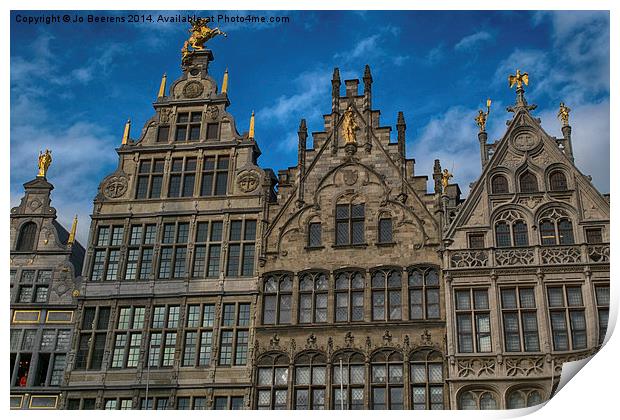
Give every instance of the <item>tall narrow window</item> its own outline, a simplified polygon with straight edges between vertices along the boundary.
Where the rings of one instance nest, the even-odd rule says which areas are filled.
[[[204,366],[209,365],[211,361],[215,307],[215,304],[193,304],[187,306],[187,316],[184,344],[184,348],[182,366]]]
[[[436,351],[430,350],[421,350],[414,353],[410,359],[411,361],[410,372],[412,388],[412,408],[415,410],[423,410],[427,409],[436,410],[440,410],[444,409],[444,390],[443,359],[442,355]]]
[[[201,191],[201,196],[219,196],[227,194],[227,185],[229,166],[229,156],[206,156],[204,160],[202,172]]]
[[[362,321],[364,318],[364,276],[362,272],[356,271],[350,272],[340,272],[335,275],[335,286],[336,290],[335,303],[336,301],[335,318],[336,322]]]
[[[526,171],[521,175],[519,179],[520,187],[520,192],[538,192],[538,184],[536,176],[532,172]]]
[[[562,245],[567,245],[574,244],[573,230],[571,221],[567,219],[561,219],[558,223],[557,227],[558,229],[559,243]]]
[[[364,204],[344,204],[336,206],[336,245],[356,245],[364,243],[364,223],[365,213]]]
[[[333,397],[332,404],[332,409],[359,410],[364,409],[366,367],[363,354],[353,351],[345,351],[337,354],[333,357],[332,368],[333,373],[332,380]]]
[[[548,220],[545,220],[540,223],[541,245],[556,245],[556,238],[555,227],[552,222]]]
[[[97,239],[94,251],[93,262],[91,273],[91,280],[95,281],[106,280],[112,281],[118,279],[119,273],[120,255],[121,245],[123,244],[124,226],[99,226],[97,235]]]
[[[260,410],[278,410],[287,409],[287,401],[289,369],[289,358],[284,354],[270,354],[262,357],[258,360],[256,372],[257,377],[255,382],[257,390],[256,395],[256,408]]]
[[[495,225],[496,245],[498,247],[511,247],[510,226],[505,222],[499,222]]]
[[[16,249],[18,251],[31,251],[35,249],[35,241],[37,229],[37,225],[33,222],[26,222],[21,228],[19,233],[18,238]]]
[[[252,276],[254,272],[255,246],[256,232],[256,220],[232,220],[230,224],[226,274],[228,276]]]
[[[560,286],[549,286],[547,290],[553,340],[553,346],[555,351],[579,350],[587,347],[586,321],[585,316],[585,309],[582,297],[581,286],[571,286],[564,285]]]
[[[155,198],[160,198],[162,186],[164,167],[164,159],[157,159],[153,160],[149,159],[147,160],[141,160],[138,167],[138,174],[136,188],[136,199]]]
[[[527,226],[524,221],[519,220],[514,222],[512,226],[513,234],[513,238],[514,246],[528,246],[528,235]]]
[[[196,167],[196,158],[185,157],[187,158],[178,158],[172,160],[169,182],[168,197],[189,197],[193,196],[194,187],[196,174],[195,175]]]
[[[158,127],[157,138],[157,142],[168,142],[169,137],[170,127],[167,125],[161,125]]]
[[[597,310],[598,320],[598,344],[602,344],[605,338],[606,333],[608,325],[609,311],[609,285],[595,285],[595,294]]]
[[[150,334],[150,340],[148,344],[148,358],[147,362],[152,367],[170,367],[173,365],[177,340],[180,312],[180,306],[172,305],[174,306],[155,306],[153,310]]]
[[[505,176],[501,175],[497,175],[492,178],[491,185],[491,187],[492,193],[497,194],[501,194],[508,193],[509,191],[508,186],[508,182]]]
[[[207,126],[207,140],[216,140],[218,139],[219,125],[218,123],[208,123]]]
[[[501,299],[505,346],[506,352],[536,352],[540,350],[539,346],[538,327],[534,289],[530,287],[501,288]]]
[[[326,362],[325,356],[317,353],[307,353],[297,357],[295,361],[294,394],[295,410],[318,410],[325,409]]]
[[[264,284],[263,303],[263,325],[276,324],[287,324],[291,323],[292,291],[292,283],[290,274],[272,274],[267,276]]]
[[[379,218],[378,233],[378,239],[379,243],[393,243],[392,225],[392,218]]]
[[[250,320],[250,303],[225,303],[223,313],[220,334],[219,361],[219,365],[245,365],[247,362],[248,345],[249,333],[248,329]]]
[[[307,273],[300,277],[299,292],[299,323],[322,323],[327,322],[327,310],[328,284],[327,275],[324,273]]]
[[[319,247],[322,245],[321,236],[321,222],[312,222],[308,224],[308,247],[312,248],[315,247]]]
[[[491,352],[492,348],[491,344],[490,313],[489,308],[488,293],[486,289],[463,289],[455,291],[456,314],[458,343],[458,351],[462,353],[485,352]]]
[[[159,275],[159,279],[171,279],[184,278],[187,274],[186,266],[188,237],[189,229],[189,223],[178,222],[180,223],[167,223],[163,225],[162,240],[162,246],[160,250]]]
[[[78,348],[76,353],[74,367],[76,370],[85,369],[99,370],[101,368],[104,352],[108,326],[110,315],[110,307],[86,307],[84,311],[82,322],[82,327],[78,344]]]
[[[373,320],[402,320],[402,297],[401,299],[402,283],[401,281],[402,277],[401,272],[393,269],[383,269],[374,271],[371,276],[372,296],[372,307]]]
[[[195,112],[182,112],[177,115],[175,141],[196,141],[200,139],[201,115],[200,110]]]
[[[198,222],[196,231],[193,268],[192,273],[192,277],[215,277],[219,276],[220,268],[220,261],[223,223],[220,221],[214,221],[210,222]]]
[[[152,272],[153,248],[156,237],[156,225],[147,224],[149,225],[132,225],[130,232],[129,245],[127,253],[127,259],[124,280],[145,280],[151,278]]]
[[[568,189],[566,177],[562,171],[557,170],[552,172],[549,176],[550,186],[551,191],[565,191]]]
[[[409,285],[409,313],[410,319],[440,319],[439,288],[439,277],[437,269],[424,267],[412,267],[408,269]]]
[[[371,405],[373,410],[402,410],[404,401],[403,388],[403,360],[402,355],[398,351],[384,350],[374,355],[371,364]]]

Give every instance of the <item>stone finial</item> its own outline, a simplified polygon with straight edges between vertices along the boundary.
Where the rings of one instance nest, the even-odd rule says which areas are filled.
[[[368,64],[366,64],[364,73],[363,80],[365,84],[371,84],[373,81],[370,68]]]

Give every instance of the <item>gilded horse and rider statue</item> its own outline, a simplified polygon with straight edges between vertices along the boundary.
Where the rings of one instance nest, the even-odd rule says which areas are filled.
[[[219,35],[228,36],[225,32],[221,31],[218,27],[211,29],[208,25],[208,19],[204,18],[197,18],[191,22],[192,27],[189,29],[190,37],[184,44],[182,51],[182,61],[184,65],[187,64],[188,59],[193,51],[200,51],[205,49],[204,46],[207,41]],[[192,50],[189,49],[191,46]]]

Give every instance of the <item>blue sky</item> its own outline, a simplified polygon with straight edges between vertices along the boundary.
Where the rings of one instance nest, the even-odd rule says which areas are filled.
[[[300,118],[306,118],[310,132],[323,130],[322,115],[331,111],[331,78],[333,67],[339,67],[342,79],[362,78],[365,63],[371,66],[373,78],[373,107],[381,111],[381,123],[395,128],[397,112],[403,110],[407,124],[407,156],[416,158],[416,173],[431,175],[433,159],[439,158],[445,166],[454,167],[455,178],[465,193],[480,173],[479,149],[473,117],[489,96],[493,103],[487,129],[490,142],[502,137],[510,114],[504,108],[514,101],[514,92],[507,88],[507,77],[518,68],[531,74],[525,97],[540,107],[536,111],[549,135],[562,136],[556,114],[560,100],[572,108],[573,145],[578,166],[604,194],[609,191],[609,14],[605,12],[410,11],[384,12],[345,11],[341,12],[250,12],[257,16],[289,16],[290,23],[262,24],[224,23],[217,25],[230,36],[209,42],[215,58],[209,71],[219,83],[225,68],[230,69],[229,95],[239,131],[246,131],[252,110],[256,111],[256,137],[263,152],[259,164],[279,170],[296,164],[296,134]],[[78,238],[86,243],[93,199],[100,181],[116,168],[118,147],[127,117],[133,120],[132,137],[138,137],[144,122],[154,114],[151,104],[156,96],[162,73],[166,72],[170,81],[181,75],[179,52],[187,33],[187,25],[164,23],[122,24],[71,24],[31,25],[16,23],[16,16],[40,16],[49,12],[13,12],[11,19],[11,206],[17,205],[23,193],[22,184],[36,176],[36,160],[39,149],[51,148],[54,160],[47,178],[54,184],[53,205],[58,209],[60,222],[68,226],[75,212],[80,219]],[[97,16],[127,16],[127,12],[100,11]],[[144,12],[169,16],[187,12]],[[86,17],[89,11],[69,12]],[[203,17],[222,12],[202,12]],[[231,15],[248,13],[226,12]]]

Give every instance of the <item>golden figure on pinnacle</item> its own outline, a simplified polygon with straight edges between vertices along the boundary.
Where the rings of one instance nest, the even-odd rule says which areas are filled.
[[[46,149],[46,151],[44,154],[41,150],[40,152],[38,160],[38,177],[45,177],[48,169],[52,162],[51,150]]]
[[[355,112],[350,104],[344,114],[343,125],[343,134],[345,141],[345,145],[350,144],[356,144],[356,132],[359,128],[355,120]]]

